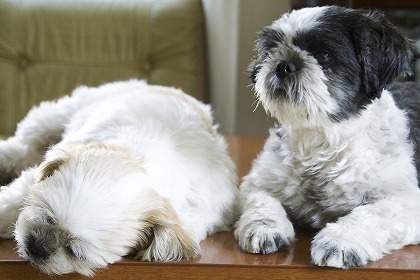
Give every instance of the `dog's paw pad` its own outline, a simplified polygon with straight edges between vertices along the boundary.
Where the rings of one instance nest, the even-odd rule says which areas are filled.
[[[247,252],[254,253],[258,253],[267,254],[282,250],[286,248],[290,243],[290,241],[283,232],[279,229],[271,227],[262,224],[248,227],[240,237],[237,232],[237,238],[242,249]]]

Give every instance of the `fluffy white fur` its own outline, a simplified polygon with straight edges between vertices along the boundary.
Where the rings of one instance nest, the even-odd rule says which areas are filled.
[[[196,257],[200,253],[199,242],[209,234],[228,229],[235,219],[234,204],[237,194],[235,167],[227,153],[225,141],[213,125],[210,107],[176,89],[149,85],[142,81],[133,80],[106,84],[97,88],[80,87],[70,95],[53,102],[44,102],[32,109],[24,120],[19,124],[15,135],[0,143],[0,171],[8,178],[18,177],[8,185],[0,188],[0,236],[5,239],[15,237],[20,255],[45,272],[51,274],[76,272],[86,275],[93,275],[95,269],[117,261],[123,256],[135,252],[138,259],[145,261],[159,261],[182,260]]]
[[[381,258],[384,254],[407,245],[420,243],[420,191],[413,162],[414,153],[413,144],[408,138],[410,129],[406,112],[396,106],[391,92],[379,88],[379,96],[357,107],[358,111],[351,113],[349,108],[362,98],[350,98],[363,91],[361,85],[347,85],[344,81],[359,80],[359,66],[355,64],[355,70],[342,71],[340,63],[350,64],[353,57],[353,46],[346,45],[349,32],[339,32],[349,26],[341,25],[340,20],[371,20],[369,15],[365,16],[354,11],[335,7],[323,7],[295,11],[285,15],[262,32],[256,46],[257,53],[250,70],[258,99],[267,111],[280,122],[279,127],[272,130],[263,150],[253,164],[252,170],[244,179],[240,189],[241,216],[236,225],[235,236],[244,251],[252,253],[269,253],[283,249],[295,240],[293,223],[320,228],[312,243],[311,254],[313,263],[317,265],[339,267],[359,266]],[[317,60],[318,52],[328,50],[333,62],[323,64]],[[332,48],[325,38],[330,38],[330,32],[335,36],[344,49]],[[286,69],[277,67],[283,60],[294,65]],[[326,37],[311,37],[315,32],[319,32]],[[350,80],[343,77],[349,73],[354,75]],[[355,60],[367,54],[358,55],[354,53]],[[409,57],[411,49],[404,50]],[[349,60],[341,63],[341,57]],[[389,36],[394,36],[384,27]],[[365,35],[375,31],[367,30]]]

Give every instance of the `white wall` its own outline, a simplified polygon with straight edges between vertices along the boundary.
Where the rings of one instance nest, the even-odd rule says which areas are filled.
[[[290,9],[290,4],[288,0],[203,0],[203,8],[205,13],[209,75],[209,86],[210,100],[212,104],[216,121],[220,124],[221,132],[227,135],[266,135],[273,122],[260,105],[255,111],[256,105],[255,99],[252,89],[249,85],[249,79],[245,72],[253,54],[253,47],[257,32],[263,27],[268,25]]]

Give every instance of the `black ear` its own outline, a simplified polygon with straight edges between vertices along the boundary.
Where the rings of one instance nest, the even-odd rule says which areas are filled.
[[[280,31],[271,28],[268,26],[259,31],[257,41],[256,39],[254,50],[255,54],[249,66],[248,65],[247,73],[249,77],[252,84],[256,84],[256,76],[261,69],[261,65],[267,57],[269,51],[278,46],[278,44],[284,40],[284,34]]]
[[[259,64],[255,58],[254,58],[249,65],[247,70],[246,73],[247,73],[251,83],[252,84],[254,85],[256,82],[256,76],[258,72],[261,67],[257,65]]]
[[[365,91],[373,97],[377,97],[383,89],[393,82],[398,76],[412,75],[415,61],[420,58],[420,52],[411,40],[407,38],[393,25],[384,17],[383,13],[375,11],[363,14],[364,19],[360,20],[355,33],[356,50],[358,54],[363,73],[362,80]]]

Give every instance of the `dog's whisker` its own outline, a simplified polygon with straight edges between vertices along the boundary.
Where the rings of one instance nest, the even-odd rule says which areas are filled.
[[[252,111],[254,114],[260,104],[260,101],[259,100],[255,100],[252,104],[251,106],[255,106],[253,110]]]

